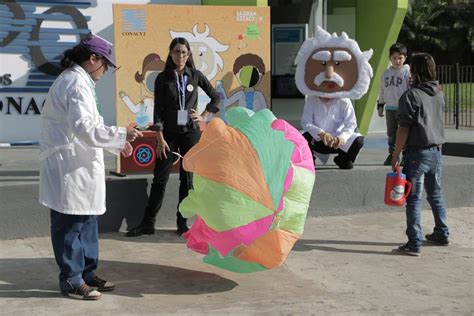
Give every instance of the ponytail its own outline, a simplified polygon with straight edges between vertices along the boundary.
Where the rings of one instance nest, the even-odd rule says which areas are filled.
[[[80,44],[75,46],[71,49],[66,50],[63,54],[64,55],[60,62],[60,66],[62,67],[62,70],[64,70],[71,67],[75,64],[81,65],[83,62],[89,59],[91,54],[94,54],[87,49],[81,45]]]

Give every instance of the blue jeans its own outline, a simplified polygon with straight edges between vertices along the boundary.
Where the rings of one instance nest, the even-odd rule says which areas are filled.
[[[94,270],[98,267],[98,229],[97,216],[93,215],[70,215],[51,210],[50,214],[51,220],[51,236],[54,254],[57,263],[60,269],[59,280],[59,285],[61,292],[66,292],[92,280],[95,276]]]
[[[441,184],[442,165],[440,148],[436,146],[424,149],[406,149],[405,154],[406,162],[403,168],[403,173],[407,175],[407,180],[411,181],[412,185],[412,189],[406,201],[406,208],[407,228],[406,233],[409,239],[408,244],[409,248],[414,249],[420,249],[422,244],[421,210],[423,185],[427,194],[427,200],[431,207],[435,223],[434,234],[442,238],[446,238],[450,235],[446,222],[447,214],[442,191]]]

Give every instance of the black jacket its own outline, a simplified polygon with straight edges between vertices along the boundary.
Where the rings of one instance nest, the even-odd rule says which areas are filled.
[[[199,125],[189,118],[186,126],[178,126],[177,121],[177,114],[180,107],[176,73],[170,74],[166,72],[161,72],[157,77],[155,82],[154,99],[154,130],[162,130],[166,132],[182,133],[193,130],[199,130]],[[185,95],[185,110],[197,109],[198,101],[198,86],[209,96],[211,100],[206,106],[207,112],[218,113],[219,97],[217,92],[212,86],[205,76],[198,70],[186,67],[184,73],[187,77],[187,81]]]

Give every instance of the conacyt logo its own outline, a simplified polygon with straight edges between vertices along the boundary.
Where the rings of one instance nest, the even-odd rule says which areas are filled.
[[[145,11],[142,9],[122,9],[122,36],[145,36],[146,26]]]

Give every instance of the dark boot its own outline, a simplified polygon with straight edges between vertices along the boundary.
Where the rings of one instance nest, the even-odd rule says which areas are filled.
[[[181,235],[189,230],[188,226],[187,225],[187,219],[182,216],[180,212],[178,212],[177,215],[177,234],[181,236]]]
[[[140,236],[144,234],[151,235],[155,234],[155,230],[154,225],[147,224],[141,223],[141,224],[131,229],[127,232],[125,236],[128,237],[136,237]]]
[[[334,159],[335,164],[341,169],[352,169],[353,167],[353,163],[351,160],[345,159],[338,155]]]

